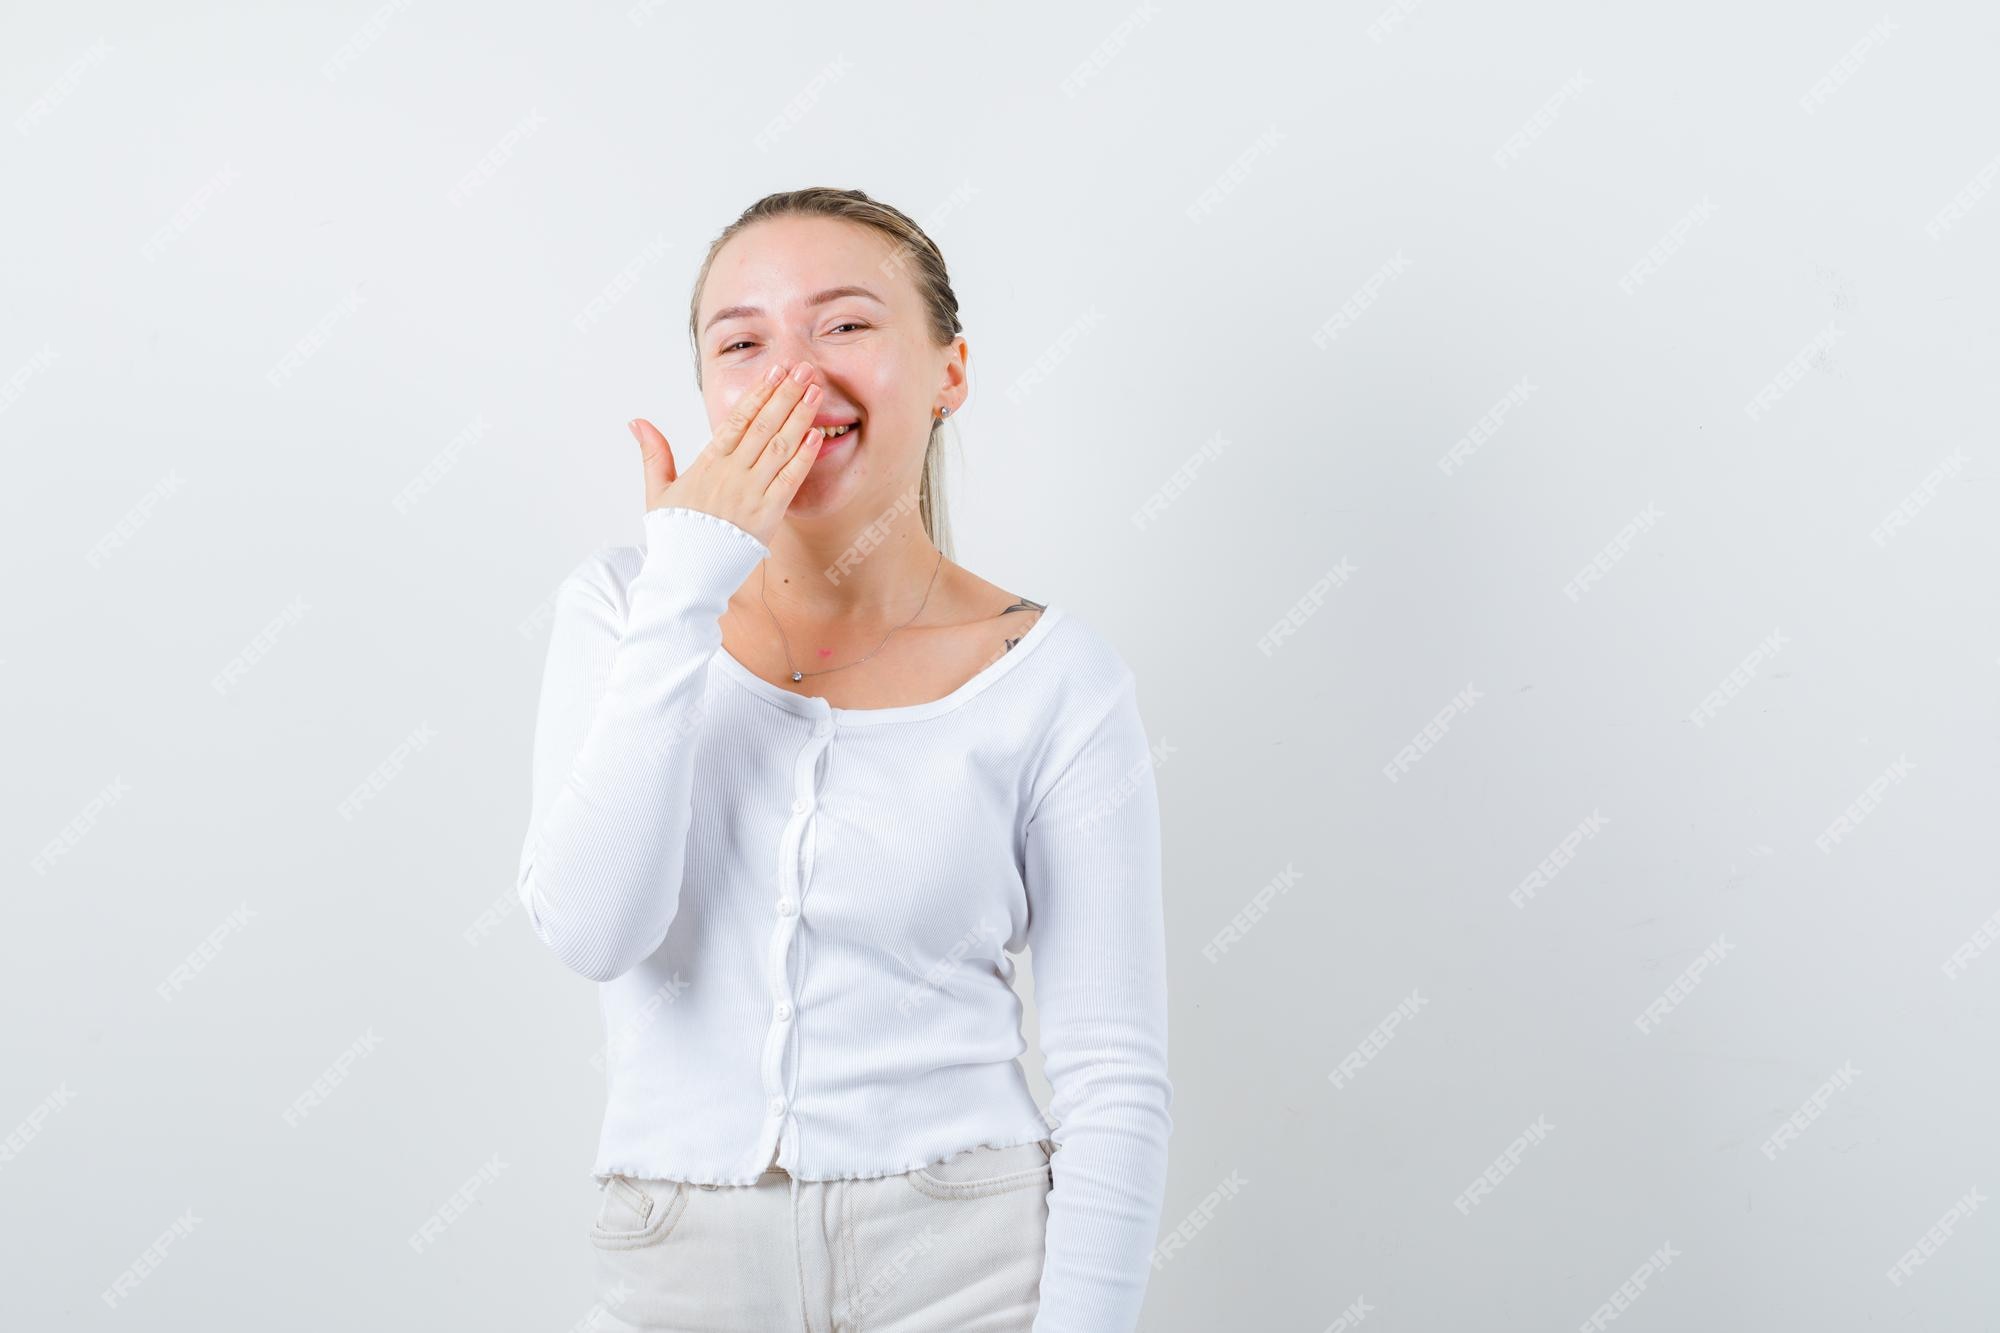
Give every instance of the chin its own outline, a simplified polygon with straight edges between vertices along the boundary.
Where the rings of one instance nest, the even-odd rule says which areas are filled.
[[[852,495],[852,478],[846,475],[844,469],[834,470],[816,460],[813,468],[792,498],[787,511],[791,517],[812,518],[828,516],[843,508]]]

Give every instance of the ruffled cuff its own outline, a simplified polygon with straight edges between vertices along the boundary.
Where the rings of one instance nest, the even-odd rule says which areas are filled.
[[[665,574],[675,582],[720,591],[725,597],[739,586],[758,562],[770,554],[770,547],[742,528],[718,515],[683,506],[663,506],[645,512],[643,520],[646,536],[646,558],[640,574]]]

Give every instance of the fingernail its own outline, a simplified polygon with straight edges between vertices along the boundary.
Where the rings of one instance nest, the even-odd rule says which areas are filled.
[[[767,383],[776,385],[783,377],[785,368],[781,362],[773,365],[767,373]]]
[[[812,372],[810,363],[802,362],[792,370],[792,377],[801,383],[805,383],[810,379]]]
[[[637,420],[634,419],[627,422],[629,432],[634,436],[635,440],[639,440],[643,443],[639,433]]]

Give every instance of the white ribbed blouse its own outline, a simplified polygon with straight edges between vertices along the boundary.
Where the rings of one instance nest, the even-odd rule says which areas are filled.
[[[852,710],[791,692],[749,671],[720,645],[726,601],[770,549],[741,527],[700,510],[665,506],[644,514],[645,547],[604,547],[575,567],[557,590],[534,745],[532,817],[517,886],[535,935],[569,968],[600,983],[609,1096],[593,1173],[748,1185],[774,1161],[800,1180],[876,1177],[910,1170],[976,1145],[1009,1146],[1048,1137],[1056,1144],[1037,1332],[1113,1333],[1136,1326],[1163,1203],[1170,1118],[1159,818],[1152,757],[1128,666],[1103,636],[1051,603],[1019,642],[946,697],[907,706]],[[1050,1105],[1046,1118],[1028,1089],[1011,957],[1030,948]]]

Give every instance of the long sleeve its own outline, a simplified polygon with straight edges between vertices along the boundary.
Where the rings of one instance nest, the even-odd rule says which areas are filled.
[[[1127,670],[1112,705],[1038,800],[1025,831],[1025,875],[1031,910],[1027,932],[1056,1144],[1036,1333],[1122,1333],[1137,1326],[1164,1200],[1172,1089],[1167,1072],[1166,986],[1159,813],[1150,747]]]
[[[694,739],[705,708],[708,663],[721,644],[720,618],[730,596],[770,548],[722,517],[673,505],[645,512],[645,562],[629,583],[623,617],[590,561],[568,576],[558,590],[540,697],[534,745],[532,817],[519,864],[518,889],[534,932],[568,968],[602,983],[625,973],[660,947],[677,911],[691,817]]]

